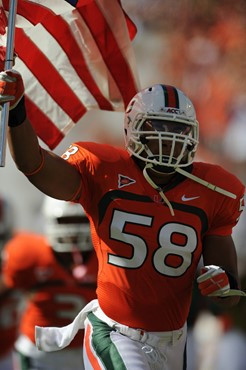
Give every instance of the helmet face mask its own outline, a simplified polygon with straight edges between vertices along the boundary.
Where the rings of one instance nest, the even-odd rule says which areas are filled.
[[[125,131],[125,142],[128,152],[132,155],[146,163],[152,163],[154,167],[159,168],[161,173],[176,167],[185,167],[192,163],[197,148],[198,140],[198,123],[196,119],[194,107],[189,99],[179,90],[170,86],[156,85],[152,87],[139,92],[130,102],[126,111],[124,127]],[[168,99],[168,93],[172,95],[172,99]],[[171,103],[176,106],[167,106]],[[174,91],[176,99],[173,99]]]
[[[90,227],[89,220],[81,206],[78,204],[58,200],[47,197],[44,203],[43,211],[45,219],[45,233],[50,245],[54,251],[60,253],[73,252],[76,250],[83,252],[92,251],[93,249],[91,238]]]

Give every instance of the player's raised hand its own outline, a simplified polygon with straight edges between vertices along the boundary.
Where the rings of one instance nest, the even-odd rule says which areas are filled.
[[[23,122],[26,118],[26,114],[24,98],[24,84],[20,73],[13,69],[11,70],[7,70],[0,73],[0,105],[6,102],[10,102],[9,125],[12,127],[17,126]]]
[[[0,103],[9,102],[10,102],[10,109],[11,109],[15,108],[21,99],[24,94],[24,86],[22,78],[20,74],[20,73],[15,70],[5,70],[7,71],[0,72]]]
[[[198,286],[203,296],[222,296],[227,293],[228,293],[230,289],[230,285],[228,277],[226,273],[221,267],[213,265],[208,265],[210,266],[206,266],[202,267],[201,271],[201,275],[197,278]]]

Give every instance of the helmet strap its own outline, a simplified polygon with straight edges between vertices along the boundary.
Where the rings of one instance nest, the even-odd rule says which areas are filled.
[[[175,216],[174,211],[172,206],[165,194],[164,195],[163,189],[156,184],[155,183],[151,178],[148,173],[147,170],[151,168],[151,169],[153,168],[153,164],[151,163],[147,163],[144,168],[143,170],[143,174],[146,180],[154,189],[158,191],[161,197],[164,201],[168,207],[172,216]]]
[[[188,178],[212,190],[222,194],[233,199],[236,199],[236,195],[215,185],[204,180],[182,169],[176,166],[175,171]]]
[[[151,170],[157,174],[162,175],[170,175],[176,173],[175,168],[166,166],[163,166],[155,165],[151,163],[148,163],[152,165]],[[165,167],[167,170],[165,172],[157,169],[159,168],[157,167],[161,167],[161,168]]]

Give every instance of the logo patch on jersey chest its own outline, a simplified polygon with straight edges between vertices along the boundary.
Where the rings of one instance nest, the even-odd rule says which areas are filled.
[[[137,182],[135,181],[137,180],[132,179],[127,176],[120,174],[118,174],[118,188],[122,188],[122,187],[130,185]]]

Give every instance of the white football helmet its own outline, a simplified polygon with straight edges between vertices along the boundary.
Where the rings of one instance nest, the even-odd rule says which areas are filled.
[[[44,225],[44,231],[52,249],[57,252],[73,252],[75,247],[81,251],[85,252],[93,250],[91,238],[89,219],[87,217],[81,205],[66,201],[57,200],[46,196],[43,205]]]
[[[130,154],[146,163],[151,163],[160,171],[167,172],[176,167],[184,167],[191,164],[197,149],[198,139],[198,124],[194,107],[189,98],[180,90],[172,86],[158,84],[141,91],[134,96],[126,109],[124,125],[125,141],[126,148]],[[154,153],[150,148],[154,142],[158,144],[157,149]]]
[[[13,235],[14,223],[14,214],[12,206],[8,200],[1,198],[0,199],[0,249],[1,251],[5,244]]]

